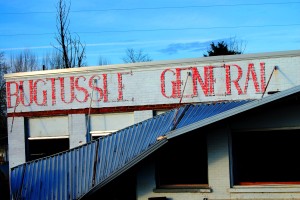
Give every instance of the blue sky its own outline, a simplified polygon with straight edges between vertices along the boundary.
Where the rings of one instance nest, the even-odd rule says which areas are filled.
[[[239,0],[223,1],[214,0],[210,1],[198,0],[154,0],[150,1],[124,0],[72,0],[69,17],[70,21],[70,31],[79,35],[82,42],[86,44],[87,65],[97,65],[100,56],[110,61],[111,64],[123,63],[126,48],[141,49],[155,61],[202,57],[211,42],[225,40],[233,37],[246,44],[244,53],[256,53],[295,50],[300,50],[300,1],[268,0],[261,0],[243,1]],[[32,0],[28,1],[18,0],[2,1],[0,3],[0,51],[4,51],[7,56],[14,54],[25,49],[29,49],[38,55],[40,59],[53,49],[53,45],[57,44],[55,39],[56,27],[56,8],[57,0]]]

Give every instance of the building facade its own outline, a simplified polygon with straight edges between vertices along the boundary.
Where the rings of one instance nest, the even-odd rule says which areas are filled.
[[[83,145],[97,138],[105,136],[174,108],[187,104],[228,102],[245,100],[250,101],[264,98],[300,85],[299,67],[300,63],[300,51],[289,51],[257,54],[210,57],[205,58],[120,65],[44,71],[11,74],[5,75],[7,90],[9,154],[10,169],[24,163]],[[291,108],[285,104],[277,104],[283,107],[275,111],[267,106],[261,110],[248,111],[236,118],[222,121],[215,126],[203,128],[204,134],[197,134],[198,128],[188,131],[192,133],[174,139],[161,149],[135,173],[137,187],[135,189],[137,199],[150,199],[156,197],[176,199],[254,199],[299,198],[300,191],[297,186],[300,180],[296,174],[296,167],[292,169],[283,166],[271,169],[279,164],[274,161],[264,161],[271,154],[259,155],[266,146],[273,151],[278,151],[276,143],[284,142],[281,157],[297,151],[294,147],[289,149],[288,142],[297,141],[299,130],[299,108],[297,102],[291,101]],[[257,167],[254,163],[269,164],[270,174],[264,174],[267,170],[248,172]],[[277,170],[292,171],[286,177],[273,179],[271,175]],[[270,142],[269,137],[263,137],[266,132],[275,134],[271,136],[275,142]],[[292,159],[295,154],[290,154],[284,162]],[[288,166],[297,166],[294,162]],[[283,120],[282,116],[290,116]],[[253,144],[256,148],[251,151]],[[199,158],[196,163],[194,157]],[[180,175],[182,171],[187,172]]]
[[[143,200],[154,199],[173,199],[180,200],[189,199],[193,200],[200,199],[281,199],[300,199],[300,181],[299,165],[297,159],[299,151],[298,146],[300,134],[300,115],[299,86],[298,91],[294,96],[287,96],[266,105],[255,107],[247,111],[242,112],[232,117],[228,117],[203,127],[191,126],[189,131],[178,134],[170,133],[168,143],[160,149],[150,158],[138,167],[136,174],[137,180],[137,199]]]

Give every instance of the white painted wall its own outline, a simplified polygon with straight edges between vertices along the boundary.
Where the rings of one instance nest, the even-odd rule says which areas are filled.
[[[134,111],[134,123],[138,123],[151,118],[153,117],[153,111],[151,110],[146,110],[142,111]]]
[[[68,125],[68,116],[56,116],[54,117],[40,117],[32,118],[28,119],[29,123],[29,130],[28,128],[29,134],[29,139],[31,138],[48,137],[67,136],[69,136]]]
[[[125,112],[123,113],[115,113],[99,114],[95,114],[91,115],[90,120],[90,131],[114,131],[122,129],[131,125],[134,124],[134,116],[133,112]]]
[[[205,102],[212,101],[261,98],[263,85],[267,83],[275,66],[278,66],[278,70],[274,72],[266,91],[281,91],[300,84],[300,77],[297,72],[300,67],[300,51],[286,51],[288,52],[226,56],[222,56],[194,59],[180,60],[161,62],[138,63],[118,66],[94,67],[71,69],[54,70],[35,72],[9,74],[5,76],[7,84],[7,91],[8,113],[17,112],[25,112],[53,110],[81,109],[90,107],[95,108],[146,105],[168,104],[179,103],[182,95],[182,103],[191,102]],[[19,105],[15,109],[16,101],[19,97]],[[230,66],[228,71],[225,66]],[[191,76],[186,75],[191,72]],[[184,90],[185,81],[186,86]]]
[[[207,134],[208,162],[208,168],[209,186],[213,189],[213,193],[209,194],[209,199],[225,199],[230,198],[230,193],[227,191],[230,186],[230,167],[229,148],[230,144],[229,143],[229,138],[230,130],[224,127],[223,129],[218,129],[214,130]]]
[[[86,143],[86,135],[87,131],[86,122],[86,118],[85,114],[70,114],[68,117],[68,124],[69,136],[69,140],[70,148],[73,148],[82,145]]]
[[[8,120],[8,139],[9,143],[8,147],[9,157],[9,168],[11,168],[20,164],[22,164],[26,161],[25,148],[25,134],[24,117],[9,117]]]

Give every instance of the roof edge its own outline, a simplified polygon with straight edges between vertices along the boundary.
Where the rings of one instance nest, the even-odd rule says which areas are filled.
[[[297,93],[300,92],[300,85],[274,94],[261,99],[255,100],[245,104],[229,110],[216,115],[194,123],[173,131],[166,135],[167,139],[171,139],[178,136],[201,127],[211,124],[215,122],[220,121],[227,118],[235,115],[252,109],[269,103],[280,99]]]
[[[101,71],[103,73],[110,73],[116,70],[120,71],[127,70],[152,70],[148,67],[156,68],[154,67],[160,68],[166,65],[182,66],[183,65],[194,65],[197,63],[201,64],[201,63],[205,64],[215,62],[228,62],[244,60],[257,59],[257,58],[262,59],[284,57],[289,57],[300,56],[300,50],[290,50],[286,51],[278,51],[272,52],[254,53],[234,55],[228,55],[216,56],[193,58],[182,59],[168,60],[160,60],[156,61],[135,63],[123,64],[116,64],[101,66],[91,66],[76,68],[60,69],[56,69],[41,71],[23,72],[7,74],[4,75],[4,79],[9,79],[21,77],[42,76],[46,75],[51,76],[59,74],[60,75],[67,75],[79,73],[92,73]]]

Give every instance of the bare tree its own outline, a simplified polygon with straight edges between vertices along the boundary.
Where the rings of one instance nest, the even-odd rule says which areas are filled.
[[[70,21],[69,19],[69,15],[71,3],[67,5],[65,1],[67,0],[59,0],[57,6],[57,11],[56,26],[58,33],[55,38],[59,45],[59,47],[53,46],[60,52],[62,56],[63,64],[62,68],[71,68],[84,66],[85,62],[86,55],[85,54],[85,44],[83,44],[80,40],[80,38],[76,33],[74,37],[69,30]]]
[[[137,51],[131,48],[128,48],[126,51],[126,56],[122,58],[125,64],[126,63],[131,63],[144,62],[148,62],[152,61],[152,59],[149,55],[144,53],[141,49]]]
[[[52,53],[49,53],[49,52],[43,57],[42,61],[42,65],[43,65],[45,70],[52,69],[58,69],[63,68],[64,64],[63,65],[63,61],[62,57],[63,58],[60,52],[58,51],[52,51]]]
[[[29,50],[25,50],[18,53],[19,54],[11,55],[10,59],[11,71],[14,72],[20,72],[33,71],[38,70],[38,57],[33,53]]]
[[[4,134],[5,133],[7,133],[7,128],[6,109],[6,86],[4,78],[4,74],[8,73],[9,71],[9,67],[5,59],[4,54],[3,52],[0,52],[0,132]],[[3,138],[3,135],[2,137],[0,133],[0,138]]]
[[[103,65],[107,65],[111,64],[109,60],[102,56],[99,56],[98,65],[103,66]]]
[[[230,39],[229,37],[228,44],[229,49],[230,49],[236,52],[240,52],[240,54],[243,54],[246,48],[247,44],[244,40],[239,40],[235,38],[237,37],[231,37]]]

